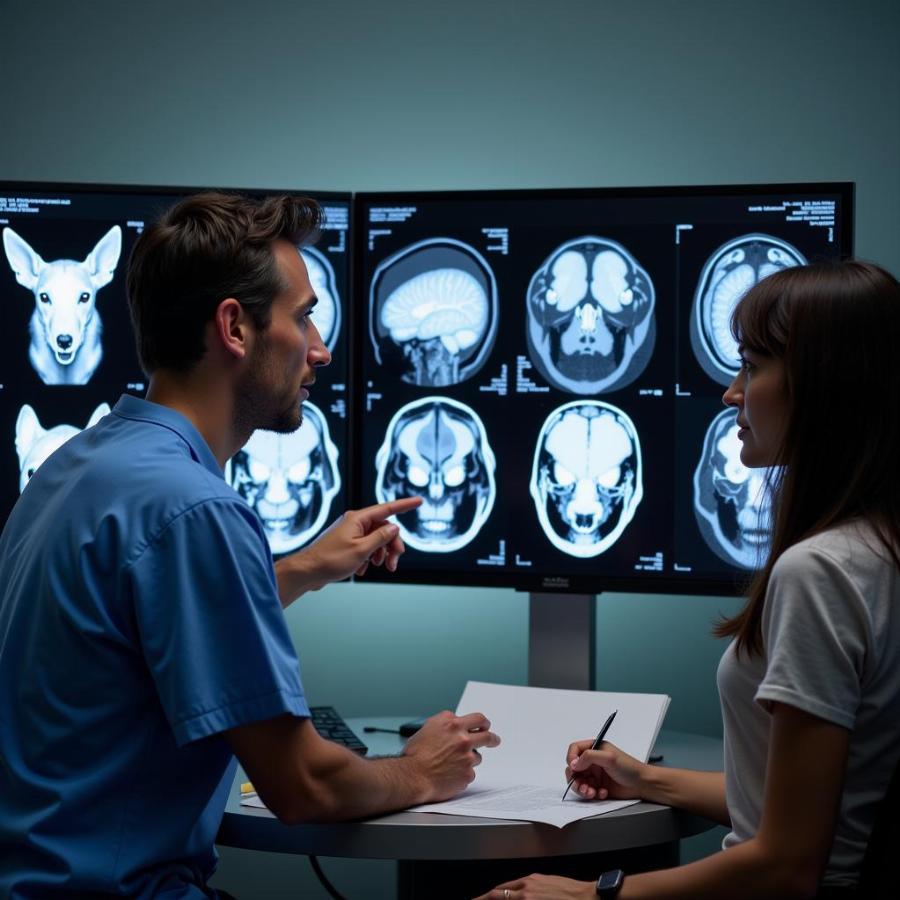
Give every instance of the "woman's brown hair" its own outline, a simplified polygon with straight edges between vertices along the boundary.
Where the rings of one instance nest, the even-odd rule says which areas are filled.
[[[900,282],[874,263],[843,261],[785,269],[758,282],[734,309],[731,326],[737,343],[753,351],[782,360],[785,372],[788,413],[783,439],[766,487],[772,492],[772,533],[769,558],[750,583],[748,602],[740,613],[719,623],[713,631],[718,637],[736,636],[737,649],[753,655],[762,653],[762,615],[765,597],[774,564],[789,547],[820,532],[855,519],[866,519],[895,564],[900,568]]]

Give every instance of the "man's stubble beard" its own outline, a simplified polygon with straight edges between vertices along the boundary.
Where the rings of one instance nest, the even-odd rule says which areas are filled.
[[[268,386],[274,380],[266,377],[271,364],[264,346],[257,350],[257,355],[246,375],[237,387],[235,403],[235,424],[239,433],[251,434],[256,430],[261,429],[283,434],[293,433],[302,423],[302,409],[299,399],[295,397],[287,402],[286,406],[278,407],[279,401]]]

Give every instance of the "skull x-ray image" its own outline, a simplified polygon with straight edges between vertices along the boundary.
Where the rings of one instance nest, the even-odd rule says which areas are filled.
[[[481,419],[470,407],[444,396],[430,396],[401,407],[390,421],[384,441],[376,456],[376,494],[380,503],[407,496],[422,496],[423,502],[416,510],[396,516],[402,539],[416,550],[432,553],[449,553],[464,547],[474,539],[490,515],[496,498],[495,474],[496,462]]]
[[[83,429],[64,423],[48,428],[43,427],[34,409],[26,403],[21,408],[17,417],[15,428],[15,445],[19,461],[20,473],[19,490],[23,490],[40,465],[57,449]],[[91,415],[85,427],[91,427],[110,411],[110,406],[106,403],[101,403]]]
[[[299,252],[306,265],[312,288],[318,299],[313,314],[313,320],[328,350],[332,351],[340,333],[341,321],[341,303],[336,283],[335,272],[330,262],[322,252],[312,247],[305,247]]]
[[[732,335],[730,326],[732,313],[738,302],[751,287],[766,276],[783,269],[806,264],[806,260],[797,249],[784,241],[770,235],[755,233],[736,238],[719,247],[705,264],[695,291],[690,323],[690,337],[695,356],[707,375],[722,385],[729,385],[739,370],[738,346]]]
[[[533,275],[527,291],[527,340],[532,361],[545,378],[558,389],[582,395],[616,390],[632,382],[645,368],[652,354],[655,341],[655,290],[649,275],[626,248],[610,239],[588,236],[569,241],[556,249]]]
[[[433,387],[453,385],[466,380],[481,368],[496,338],[498,302],[495,278],[486,260],[471,246],[450,238],[426,239],[403,249],[380,264],[374,273],[370,291],[369,322],[370,337],[378,363],[399,371],[401,379],[413,385]]]
[[[632,421],[621,409],[601,401],[583,400],[565,404],[552,412],[541,429],[534,456],[530,488],[542,529],[555,547],[572,557],[587,558],[601,554],[614,544],[631,521],[643,496],[641,450],[639,437]]]
[[[737,411],[727,408],[714,418],[705,435],[702,454],[694,474],[693,484],[695,513],[700,531],[706,543],[720,558],[733,565],[748,569],[760,567],[765,561],[769,545],[771,501],[766,486],[768,470],[745,467],[740,458],[741,443],[738,437]]]
[[[303,405],[303,422],[299,428],[287,435],[258,429],[241,450],[234,456],[226,470],[226,479],[254,510],[261,520],[273,554],[289,553],[310,541],[327,522],[332,503],[341,486],[337,448],[331,438],[326,419],[315,405],[306,400]]]

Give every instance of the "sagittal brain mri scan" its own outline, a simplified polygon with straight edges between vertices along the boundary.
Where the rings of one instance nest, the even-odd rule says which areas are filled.
[[[568,403],[552,412],[542,427],[535,450],[530,487],[540,524],[547,537],[556,548],[573,557],[588,558],[601,554],[616,542],[632,519],[643,495],[641,451],[639,438],[632,421],[621,409],[601,401],[585,400]]]
[[[655,339],[655,291],[649,275],[625,247],[609,239],[588,236],[569,241],[556,249],[532,276],[527,293],[527,338],[532,361],[545,378],[557,389],[582,395],[611,391],[624,387],[640,375],[652,355]]]
[[[257,430],[230,462],[226,475],[229,482],[254,510],[261,520],[273,554],[284,554],[299,548],[312,539],[327,522],[332,503],[341,486],[338,464],[338,450],[331,438],[326,420],[318,408],[308,401],[303,404],[303,424],[293,432],[286,434]]]
[[[731,317],[736,304],[752,286],[770,274],[786,268],[806,264],[806,260],[795,247],[773,236],[757,233],[741,236],[723,245],[706,262],[696,289],[692,308],[690,334],[692,347],[700,365],[711,378],[723,385],[729,385],[739,370],[738,346],[731,333]]]
[[[26,403],[21,408],[17,417],[15,428],[15,445],[19,461],[20,475],[19,488],[22,492],[38,468],[52,453],[83,429],[65,423],[46,428],[41,423],[34,409]],[[91,427],[110,411],[110,406],[102,402],[91,415],[85,427]]]
[[[312,288],[318,299],[313,314],[313,319],[322,339],[329,351],[333,350],[339,336],[341,323],[341,310],[334,269],[325,255],[315,248],[306,247],[301,250],[300,254],[306,265]]]
[[[380,264],[373,277],[370,295],[370,336],[378,363],[399,374],[403,381],[419,386],[442,387],[459,383],[471,377],[481,368],[494,343],[497,329],[497,289],[493,272],[484,258],[472,247],[449,237],[421,241],[406,248]]]
[[[481,420],[471,408],[447,397],[431,396],[405,405],[392,417],[383,443],[376,456],[376,494],[380,503],[408,496],[421,496],[424,502],[415,510],[397,517],[402,539],[412,547],[423,552],[444,553],[460,550],[475,538],[490,515],[496,498],[495,474],[496,462]]]
[[[740,460],[741,443],[738,437],[737,412],[729,408],[716,416],[710,425],[705,436],[702,454],[694,475],[694,507],[699,528],[706,543],[720,558],[733,565],[748,569],[759,567],[764,563],[768,550],[770,515],[770,498],[765,486],[767,470],[747,468]]]

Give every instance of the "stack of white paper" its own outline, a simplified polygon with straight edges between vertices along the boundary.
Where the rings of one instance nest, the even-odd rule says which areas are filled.
[[[648,759],[671,699],[664,695],[563,690],[469,682],[457,707],[457,715],[480,711],[491,720],[492,730],[503,739],[498,748],[484,750],[475,782],[454,800],[414,807],[416,811],[543,822],[560,827],[574,821],[627,806],[639,801],[583,801],[571,790],[564,803],[566,751],[571,742],[584,739],[593,740],[613,709],[618,711],[605,739],[641,761]]]

